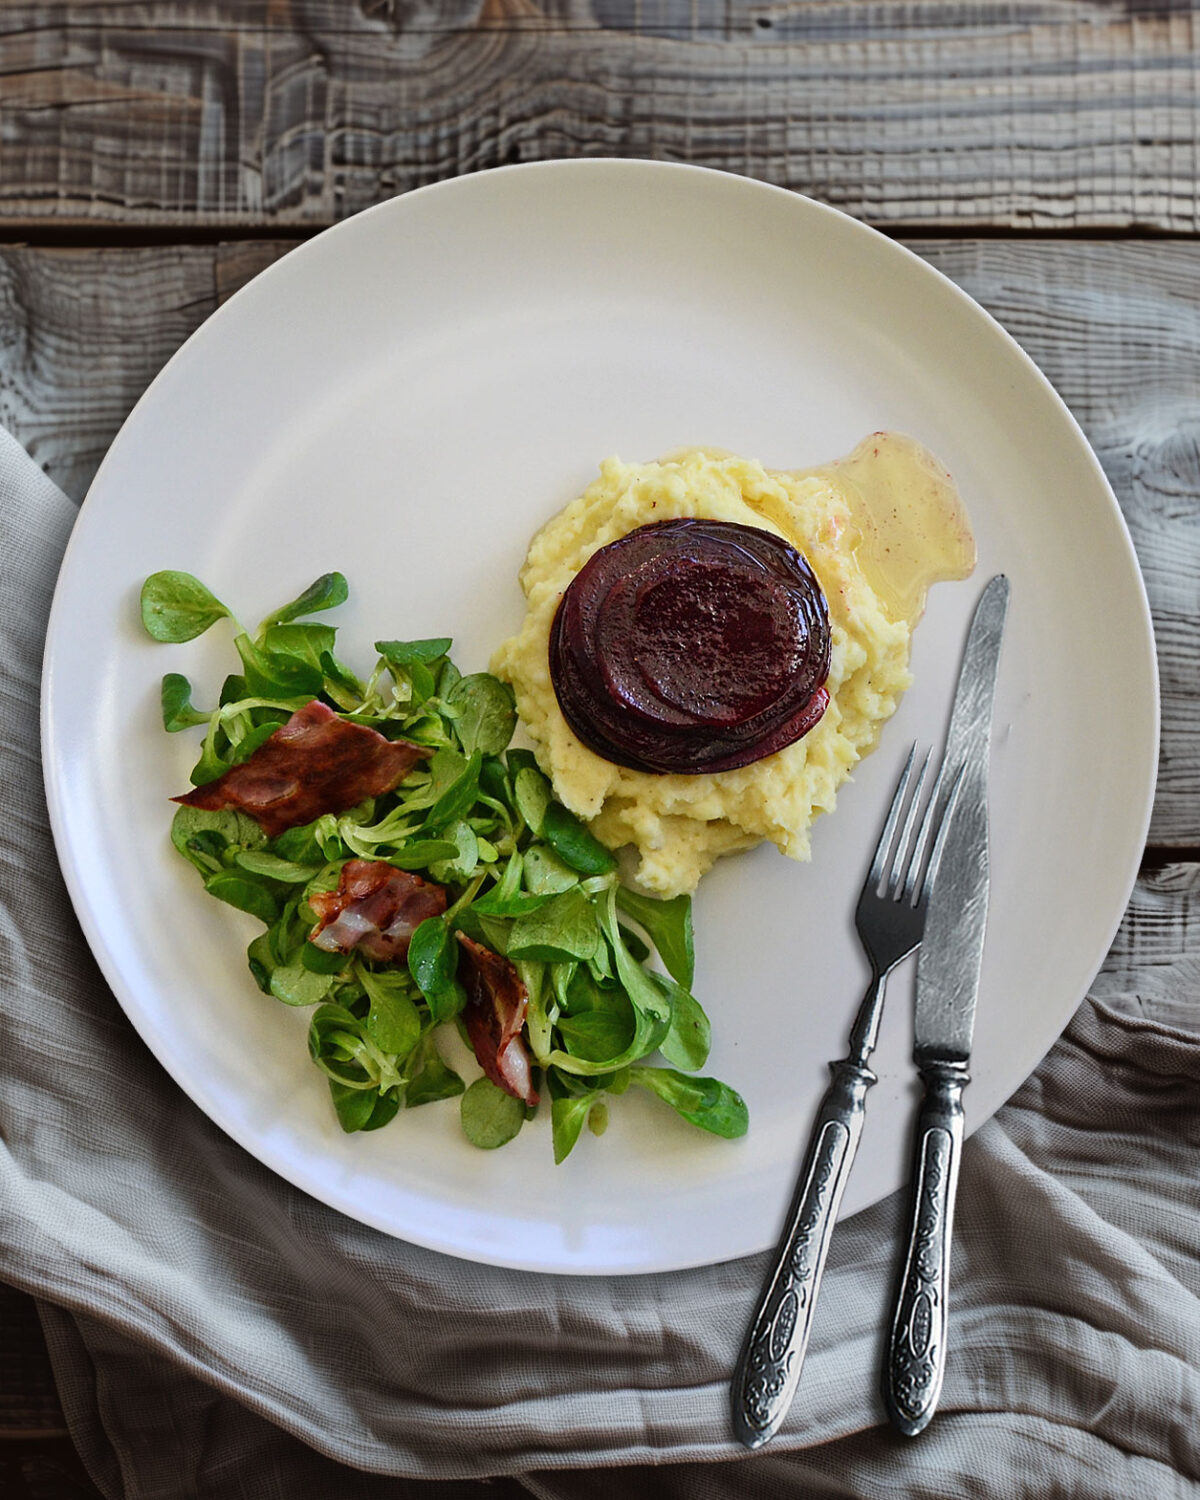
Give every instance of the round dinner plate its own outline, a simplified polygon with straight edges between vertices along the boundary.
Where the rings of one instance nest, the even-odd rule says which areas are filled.
[[[658,1272],[747,1255],[774,1243],[831,1058],[840,1057],[867,975],[851,913],[897,771],[912,741],[941,743],[968,621],[984,581],[1002,570],[1013,588],[997,693],[991,774],[992,890],[967,1113],[975,1128],[1026,1078],[1063,1028],[1104,958],[1132,887],[1148,824],[1157,752],[1157,677],[1148,608],[1130,540],[1101,468],[1067,409],[1025,354],[971,299],[914,255],[838,212],[781,189],[696,167],[591,159],[508,168],[425,187],[355,217],[288,254],[221,308],[166,366],[127,421],[95,479],[66,553],[49,628],[43,702],[45,774],[58,853],[83,927],[108,981],[137,1030],[179,1085],[240,1145],[311,1195],[391,1234],[468,1259],[555,1273]],[[696,895],[697,992],[714,1026],[709,1072],[738,1088],[750,1107],[749,1135],[733,1143],[694,1130],[649,1096],[614,1100],[609,1130],[556,1167],[544,1116],[497,1153],[474,1150],[460,1133],[456,1100],[404,1113],[377,1134],[344,1136],[304,1044],[308,1017],[259,994],[244,961],[255,921],[210,899],[168,842],[171,795],[187,788],[197,735],[163,735],[157,697],[163,672],[187,674],[201,703],[213,699],[233,656],[228,628],[174,648],[151,643],[137,620],[143,578],[163,567],[194,572],[244,620],[255,621],[331,568],[350,579],[351,600],[334,615],[342,658],[366,667],[374,639],[451,635],[461,668],[479,671],[523,617],[517,574],[532,531],[585,488],[606,455],[644,461],[685,445],[721,447],[784,469],[835,459],[873,429],[906,431],[930,447],[955,475],[976,530],[980,564],[970,581],[936,586],[913,643],[914,687],[814,834],[811,864],[792,863],[769,846],[719,862]],[[843,1205],[851,1214],[903,1185],[913,1093],[911,966],[892,978],[861,1150]]]

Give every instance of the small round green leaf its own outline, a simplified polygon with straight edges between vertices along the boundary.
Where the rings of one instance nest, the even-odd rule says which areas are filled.
[[[248,878],[244,878],[232,872],[220,872],[205,880],[205,889],[218,899],[258,918],[269,926],[273,923],[278,915],[278,902],[266,887]]]
[[[543,837],[564,862],[584,875],[604,875],[616,869],[617,863],[613,854],[595,838],[582,822],[559,803],[551,801],[544,811],[541,832]]]
[[[447,694],[447,706],[456,712],[455,729],[465,753],[498,754],[505,750],[515,729],[516,714],[513,690],[508,686],[485,672],[462,677]]]
[[[597,1097],[594,1092],[579,1096],[567,1096],[554,1098],[552,1102],[552,1125],[554,1156],[556,1165],[562,1163],[574,1147]]]
[[[473,1083],[462,1096],[460,1111],[463,1130],[469,1142],[482,1149],[494,1149],[514,1138],[525,1119],[525,1105],[486,1078],[480,1078]]]
[[[153,573],[143,584],[140,600],[141,619],[147,632],[157,641],[167,643],[186,642],[202,634],[218,620],[229,615],[229,610],[197,579],[189,573],[171,570]]]
[[[272,972],[269,981],[269,992],[277,999],[288,1005],[299,1007],[315,1004],[326,997],[331,983],[331,976],[315,973],[300,965],[277,966]]]

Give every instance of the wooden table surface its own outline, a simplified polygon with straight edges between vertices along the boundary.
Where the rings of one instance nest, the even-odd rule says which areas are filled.
[[[392,195],[447,176],[544,157],[611,155],[688,161],[750,175],[817,197],[903,240],[988,308],[1045,370],[1081,423],[1113,483],[1141,560],[1157,629],[1163,710],[1159,782],[1149,842],[1129,912],[1094,992],[1167,1020],[1199,1005],[1200,920],[1192,920],[1200,884],[1200,0],[572,0],[67,0],[67,4],[0,0],[0,418],[70,495],[79,499],[120,423],[169,355],[226,297],[304,237]],[[49,1499],[95,1494],[69,1447],[31,1303],[5,1290],[0,1307],[0,1495]],[[1122,712],[1122,683],[1112,683],[1112,713]]]

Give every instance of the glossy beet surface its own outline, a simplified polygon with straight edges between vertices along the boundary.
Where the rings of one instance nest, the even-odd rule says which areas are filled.
[[[827,605],[819,585],[803,556],[775,534],[735,523],[685,518],[644,526],[595,553],[566,590],[550,632],[550,669],[561,710],[576,736],[605,759],[640,771],[697,773],[733,769],[759,759],[796,741],[819,721],[829,700],[824,685],[829,669],[830,639]]]

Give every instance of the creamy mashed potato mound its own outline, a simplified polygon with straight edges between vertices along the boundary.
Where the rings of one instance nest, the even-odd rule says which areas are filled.
[[[524,625],[494,653],[491,670],[514,687],[519,715],[559,799],[609,847],[634,846],[639,858],[635,879],[649,891],[665,897],[692,890],[717,857],[769,840],[791,859],[809,859],[811,825],[817,814],[833,810],[838,788],[874,742],[910,681],[908,666],[911,627],[905,619],[893,619],[861,570],[856,555],[856,521],[835,467],[806,474],[767,471],[759,462],[693,448],[654,463],[628,464],[610,457],[589,489],[543,527],[532,541],[519,578],[528,603]],[[781,536],[807,558],[829,603],[832,642],[828,708],[817,726],[795,743],[741,769],[701,774],[656,774],[632,770],[605,760],[581,743],[563,719],[550,675],[548,648],[551,625],[564,591],[593,553],[642,525],[686,516],[757,526]]]

